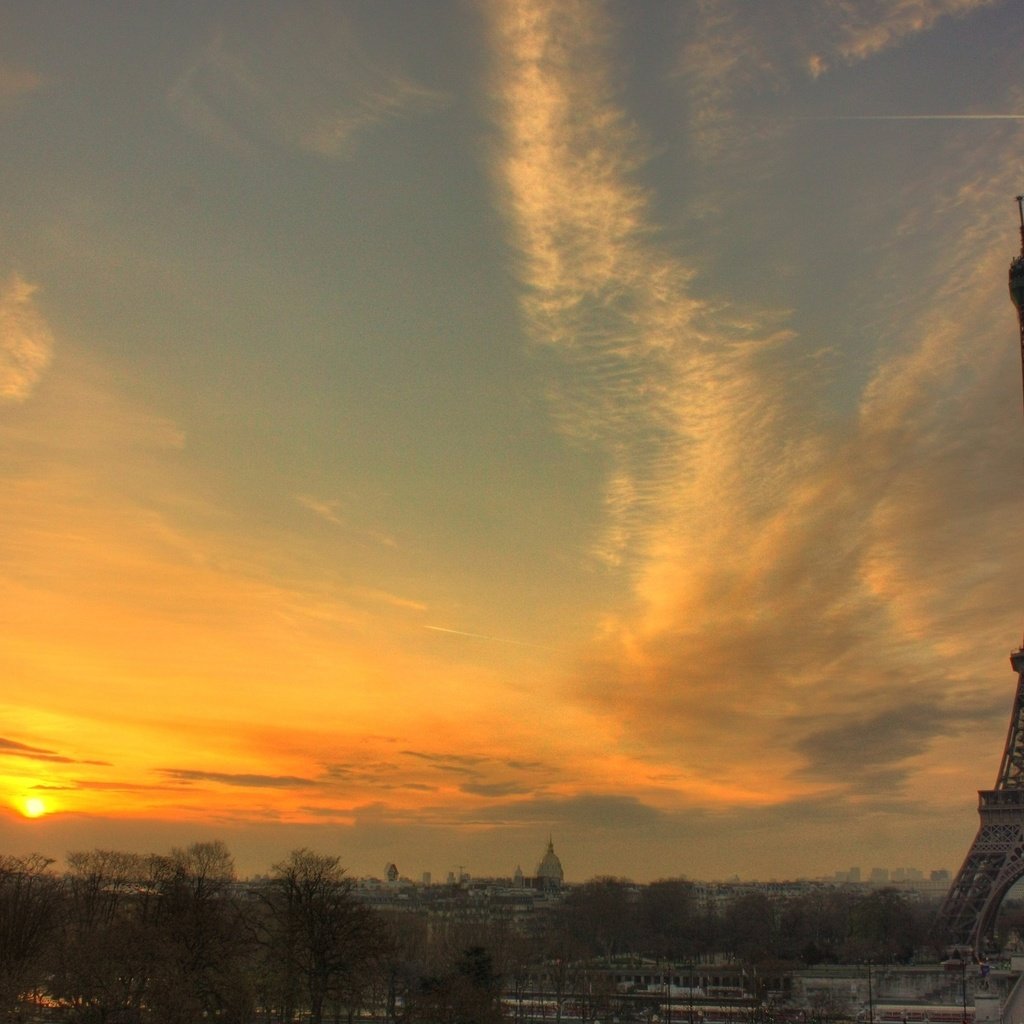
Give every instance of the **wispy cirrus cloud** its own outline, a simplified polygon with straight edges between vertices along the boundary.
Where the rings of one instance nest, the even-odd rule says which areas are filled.
[[[682,43],[674,74],[685,86],[685,107],[694,143],[693,154],[697,160],[716,158],[723,149],[742,143],[749,132],[763,133],[765,126],[756,122],[737,123],[737,100],[750,92],[772,92],[785,87],[786,57],[777,44],[778,37],[774,31],[765,32],[765,22],[774,23],[779,14],[784,22],[787,12],[745,7],[730,0],[711,0],[683,9],[680,14]]]
[[[963,17],[979,9],[993,5],[1001,0],[863,0],[853,4],[840,0],[831,0],[820,6],[819,18],[834,37],[834,49],[839,58],[848,63],[867,59],[882,51],[900,43],[906,38],[932,29],[940,19],[948,17]]]
[[[964,605],[981,609],[1008,580],[1002,559],[977,563],[970,541],[1008,515],[1002,474],[984,475],[970,451],[1011,454],[988,410],[1005,356],[978,341],[979,326],[992,323],[992,286],[1003,274],[973,254],[990,250],[997,227],[978,211],[991,189],[967,148],[949,153],[957,168],[932,168],[931,203],[947,204],[942,239],[914,274],[893,270],[912,299],[887,321],[884,340],[865,326],[863,383],[847,414],[828,407],[830,336],[800,335],[791,315],[728,296],[698,296],[695,266],[657,244],[652,198],[638,183],[638,156],[644,149],[614,91],[614,46],[605,7],[523,1],[494,6],[496,116],[504,134],[494,167],[520,264],[522,314],[534,339],[550,356],[552,408],[563,430],[606,460],[606,524],[594,550],[631,579],[635,605],[607,615],[602,638],[580,670],[579,692],[620,724],[621,748],[648,757],[655,751],[684,769],[675,786],[679,799],[784,804],[828,791],[862,800],[877,791],[882,772],[826,773],[818,745],[853,753],[872,722],[889,724],[882,759],[896,790],[904,793],[938,745],[981,726],[958,712],[972,693],[969,664],[995,625],[966,618]],[[691,37],[703,54],[694,81],[728,77],[747,36],[731,32],[736,4],[701,4],[696,9],[715,38]],[[917,16],[895,4],[889,29],[843,51],[865,56],[968,6],[928,5]],[[766,79],[799,65],[768,30],[753,33],[761,53],[750,72]],[[949,713],[919,715],[905,696],[919,681],[925,665],[937,693],[949,694]],[[768,175],[782,158],[768,135],[745,140],[752,165]],[[706,93],[709,125],[716,105],[731,111],[737,93]],[[758,750],[758,766],[734,754],[738,747]],[[909,239],[916,229],[910,219],[892,230]],[[813,18],[807,41],[823,29]]]
[[[21,402],[31,394],[52,360],[54,344],[53,334],[34,297],[39,288],[13,273],[0,287],[0,400]]]
[[[647,561],[656,529],[681,498],[691,519],[710,514],[715,493],[741,475],[742,446],[762,447],[783,474],[803,453],[790,443],[780,453],[777,435],[790,413],[766,396],[764,375],[783,372],[775,364],[794,336],[785,326],[722,314],[694,295],[690,284],[695,269],[655,244],[649,195],[635,180],[644,146],[615,100],[611,74],[610,27],[602,8],[583,2],[556,4],[507,4],[507,18],[496,17],[496,47],[501,56],[494,80],[504,140],[495,167],[521,264],[523,315],[535,341],[553,352],[552,408],[566,434],[601,451],[608,463],[605,488],[606,526],[594,549],[609,563],[630,565]]]
[[[332,525],[348,531],[355,535],[364,537],[386,547],[395,548],[398,544],[394,537],[382,530],[360,527],[345,516],[345,503],[338,499],[327,499],[305,494],[295,495],[296,503]]]
[[[339,513],[341,503],[335,500],[328,500],[318,499],[309,495],[297,495],[296,500],[300,505],[319,516],[328,522],[338,526],[345,525]]]
[[[337,10],[307,11],[289,21],[287,30],[264,25],[258,39],[243,32],[219,32],[181,74],[168,93],[168,105],[186,126],[239,155],[252,155],[268,144],[294,147],[322,157],[337,158],[351,154],[361,134],[388,121],[437,111],[448,101],[441,93],[420,85],[363,49],[345,18]]]
[[[679,11],[680,48],[674,75],[684,84],[683,97],[695,143],[694,157],[715,160],[728,152],[735,160],[751,153],[749,142],[785,133],[784,127],[774,119],[744,108],[754,98],[790,93],[804,78],[817,79],[837,67],[858,64],[937,27],[945,18],[963,18],[1000,0],[827,0],[821,3],[788,5],[784,8],[753,8],[737,0],[705,0]]]
[[[505,140],[496,158],[496,173],[520,258],[524,316],[536,342],[551,349],[562,362],[553,375],[552,408],[565,432],[583,443],[600,447],[610,461],[605,495],[610,522],[594,548],[610,564],[629,558],[646,519],[656,511],[660,486],[675,473],[685,452],[673,442],[681,436],[679,396],[695,384],[688,342],[699,342],[699,303],[686,295],[687,268],[661,255],[649,241],[648,196],[632,179],[643,146],[622,110],[614,104],[605,53],[610,27],[594,6],[578,2],[550,6],[542,4],[507,5],[494,19],[495,50],[500,54],[494,89]]]

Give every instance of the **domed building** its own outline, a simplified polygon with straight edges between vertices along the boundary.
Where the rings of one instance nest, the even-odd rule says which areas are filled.
[[[554,851],[552,840],[549,836],[548,848],[536,870],[536,879],[538,887],[546,890],[562,888],[564,879],[564,873],[560,860]]]

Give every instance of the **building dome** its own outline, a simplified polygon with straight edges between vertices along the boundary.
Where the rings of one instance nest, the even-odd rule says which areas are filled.
[[[564,875],[561,863],[553,848],[553,841],[549,839],[548,848],[537,869],[536,876],[544,887],[559,887],[563,884]]]

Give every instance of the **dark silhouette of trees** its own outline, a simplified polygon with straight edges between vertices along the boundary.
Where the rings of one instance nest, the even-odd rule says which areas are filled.
[[[339,859],[303,849],[294,851],[287,860],[274,866],[271,879],[263,886],[261,924],[263,953],[261,968],[267,981],[264,994],[283,1020],[290,1021],[300,1007],[307,1010],[312,1024],[321,1024],[327,1006],[348,1006],[353,1014],[362,989],[356,982],[383,947],[383,935],[377,919],[351,896],[352,883],[345,875]]]
[[[566,903],[550,914],[545,915],[543,926],[535,937],[534,963],[543,964],[544,994],[555,1002],[554,1023],[561,1023],[565,1001],[575,992],[577,978],[577,965],[593,954],[593,947],[580,936],[579,923],[587,915],[581,914],[579,905],[571,907]]]
[[[134,1024],[144,1018],[162,1024],[187,1024],[198,1019],[214,1019],[229,1024],[248,1024],[258,1006],[287,1022],[304,1010],[319,1024],[329,1004],[336,1017],[352,1017],[370,983],[370,965],[383,955],[382,933],[368,909],[356,903],[337,859],[297,850],[258,891],[258,899],[237,890],[232,857],[223,843],[197,843],[164,856],[141,856],[100,850],[69,855],[62,905],[63,912],[49,984],[52,993],[82,1024]]]
[[[850,910],[857,897],[841,890],[825,890],[787,898],[781,903],[777,952],[781,959],[808,965],[840,962],[848,935]]]
[[[60,932],[55,944],[53,971],[50,982],[51,994],[70,1010],[71,1018],[84,1024],[106,1024],[111,1021],[137,1021],[142,1014],[147,994],[151,963],[156,959],[155,935],[140,909],[144,903],[143,888],[149,877],[147,858],[138,855],[104,850],[70,853],[63,888],[64,903]]]
[[[998,948],[1005,948],[1011,941],[1017,943],[1024,934],[1024,906],[1018,898],[1007,898],[999,909],[996,928],[997,944]]]
[[[749,963],[759,963],[768,959],[773,953],[777,944],[776,904],[761,893],[746,893],[737,897],[728,904],[722,916],[721,941],[724,948],[739,959]]]
[[[9,1011],[23,998],[39,986],[44,977],[44,955],[57,927],[59,907],[59,881],[47,870],[52,861],[37,853],[24,857],[0,856],[0,1010]]]
[[[144,856],[100,850],[70,854],[63,889],[63,914],[49,986],[53,996],[68,1008],[75,1020],[95,1024],[138,1021],[144,1016],[164,1024],[185,1024],[207,1015],[230,1024],[243,1024],[251,1019],[253,1004],[251,973],[251,931],[233,891],[234,871],[231,856],[224,844],[215,841],[173,850],[169,856]]]
[[[844,949],[846,959],[870,959],[879,962],[905,962],[911,958],[915,948],[923,940],[922,929],[913,908],[905,896],[893,889],[887,888],[873,891],[861,897],[851,908],[849,922],[849,937]]]
[[[169,857],[155,863],[159,879],[155,922],[162,950],[161,969],[152,973],[148,998],[156,1016],[165,1024],[188,1024],[202,1017],[215,1017],[229,1024],[246,1024],[252,1018],[253,996],[247,971],[249,934],[240,903],[232,897],[235,878],[233,860],[226,846],[220,842],[193,844],[184,849],[173,849]]]
[[[463,950],[452,965],[442,973],[428,975],[421,978],[418,992],[409,1008],[408,1020],[433,1024],[498,1024],[502,1018],[500,998],[501,994],[501,980],[495,969],[491,954],[485,947],[477,945]]]
[[[577,942],[579,948],[588,955],[598,955],[607,959],[618,954],[635,951],[640,932],[636,888],[626,879],[605,876],[596,878],[570,891],[566,898],[563,910],[567,926]]]
[[[496,971],[490,952],[482,946],[473,946],[463,951],[455,966],[451,988],[455,1012],[452,1019],[455,1024],[490,1024],[501,1019],[500,996],[501,979]]]
[[[671,879],[653,882],[642,889],[639,901],[639,923],[642,951],[656,958],[690,959],[710,949],[706,944],[706,921],[701,913],[692,883],[683,879]]]

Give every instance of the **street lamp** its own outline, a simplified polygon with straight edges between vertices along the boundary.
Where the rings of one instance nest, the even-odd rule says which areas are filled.
[[[872,963],[869,959],[867,963],[868,999],[869,1009],[869,1015],[868,1024],[874,1024],[873,1015],[873,997],[872,974]]]
[[[968,1017],[967,1006],[967,967],[968,963],[964,948],[955,948],[947,959],[943,961],[943,966],[947,971],[952,972],[959,968],[961,975],[961,1001],[962,1011],[961,1024],[967,1024]]]
[[[666,1016],[667,1024],[672,1024],[672,986],[674,967],[673,961],[670,956],[668,962],[668,966],[666,988],[667,1005],[666,1006],[667,1012]]]
[[[693,963],[688,965],[688,992],[689,1014],[689,1024],[694,1024],[694,990]]]
[[[962,1024],[967,1024],[967,990],[966,988],[967,964],[966,958],[961,957],[961,968],[962,1010]]]

